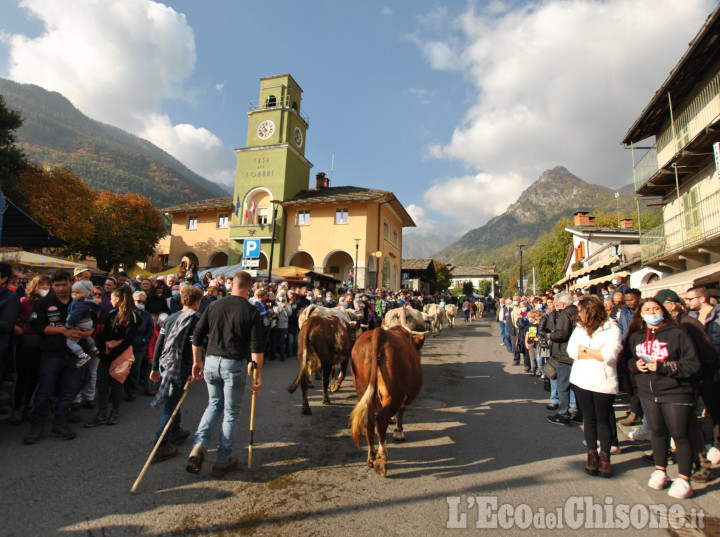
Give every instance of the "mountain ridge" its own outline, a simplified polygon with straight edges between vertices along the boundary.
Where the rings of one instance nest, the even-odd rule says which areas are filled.
[[[7,107],[19,112],[23,119],[23,126],[16,131],[18,143],[32,162],[40,166],[68,166],[93,189],[103,189],[121,193],[134,192],[147,197],[158,208],[209,198],[228,196],[228,189],[206,179],[188,168],[176,159],[150,142],[118,128],[87,117],[62,95],[31,84],[20,84],[0,77],[0,93],[4,96]]]

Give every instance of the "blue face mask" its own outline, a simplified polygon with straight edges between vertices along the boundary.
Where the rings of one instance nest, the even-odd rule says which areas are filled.
[[[172,291],[172,296],[175,297],[180,297],[181,294],[180,291],[176,290],[174,291]]]
[[[143,304],[136,304],[136,308],[141,311],[143,311],[145,309],[145,305]]]
[[[527,311],[527,307],[522,307],[520,308],[521,312],[525,312]]]
[[[664,315],[662,314],[657,314],[655,315],[643,315],[643,319],[647,324],[652,325],[659,325],[664,319]]]

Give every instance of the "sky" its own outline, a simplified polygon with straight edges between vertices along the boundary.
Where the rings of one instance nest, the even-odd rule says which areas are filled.
[[[561,165],[587,182],[617,187],[632,183],[632,156],[619,142],[675,65],[716,5],[718,0],[545,0],[541,1],[327,0],[252,2],[236,0],[3,0],[0,4],[0,77],[60,92],[87,116],[146,138],[210,180],[227,185],[234,181],[235,149],[246,145],[248,102],[258,100],[260,77],[290,72],[304,91],[300,110],[311,119],[306,138],[306,157],[314,164],[310,178],[322,171],[331,177],[331,186],[352,185],[393,191],[418,225],[403,232],[429,244],[447,243],[501,213],[546,170]]]

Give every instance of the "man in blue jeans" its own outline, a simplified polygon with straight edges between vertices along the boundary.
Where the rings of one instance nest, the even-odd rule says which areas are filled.
[[[257,366],[256,378],[251,387],[253,393],[258,394],[262,385],[263,349],[263,327],[259,310],[248,302],[248,296],[252,286],[252,278],[248,272],[240,271],[233,277],[231,295],[214,302],[205,310],[196,327],[193,337],[193,380],[205,379],[208,389],[209,401],[196,432],[194,445],[189,457],[186,471],[196,474],[200,472],[214,428],[223,413],[221,433],[212,472],[213,477],[221,477],[237,466],[237,456],[232,453],[235,435],[239,419],[243,394],[247,375],[247,363],[250,358]],[[208,339],[205,364],[202,359],[202,344],[206,337]]]
[[[68,271],[59,270],[52,274],[52,292],[35,303],[30,323],[34,333],[41,335],[40,351],[41,352],[38,383],[34,397],[34,406],[31,418],[32,426],[28,435],[24,437],[24,444],[34,444],[41,438],[44,425],[49,413],[49,401],[59,383],[60,394],[55,409],[51,435],[70,441],[77,435],[68,425],[68,419],[73,399],[82,387],[88,364],[76,368],[77,359],[67,347],[66,338],[77,340],[90,334],[90,330],[82,331],[76,328],[69,329],[65,328],[70,300],[71,281],[72,277]]]

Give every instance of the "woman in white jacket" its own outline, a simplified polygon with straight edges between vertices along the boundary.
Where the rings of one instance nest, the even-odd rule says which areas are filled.
[[[586,471],[591,475],[611,476],[610,454],[613,423],[612,417],[614,397],[618,392],[618,382],[616,365],[618,356],[622,348],[621,333],[615,322],[609,319],[601,301],[593,295],[580,298],[575,328],[568,343],[567,353],[574,360],[570,376],[570,382],[573,386],[584,417],[584,434],[588,450]],[[599,439],[600,451],[599,455],[596,447]]]

